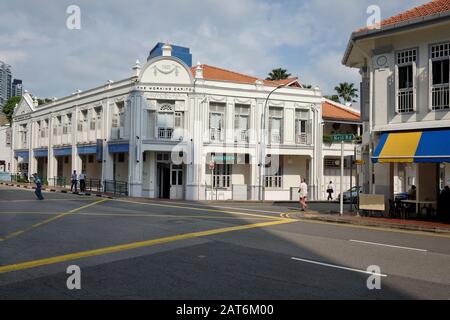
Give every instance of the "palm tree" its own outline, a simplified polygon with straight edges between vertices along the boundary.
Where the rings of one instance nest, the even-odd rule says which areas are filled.
[[[330,95],[332,96],[325,95],[324,98],[328,99],[335,102],[340,103],[340,99],[338,95]]]
[[[350,83],[344,82],[335,87],[335,91],[337,92],[339,97],[341,97],[344,101],[345,102],[357,102],[353,99],[358,97],[358,89],[354,88],[354,84]]]
[[[269,73],[267,78],[265,79],[274,81],[279,80],[283,80],[288,78],[292,75],[289,73],[288,74],[286,69],[278,68],[276,69],[274,69]]]

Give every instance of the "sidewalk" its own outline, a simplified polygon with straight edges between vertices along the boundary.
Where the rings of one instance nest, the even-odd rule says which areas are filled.
[[[93,191],[79,192],[81,191],[75,192],[71,192],[70,188],[67,188],[55,186],[44,186],[46,185],[42,186],[42,191],[52,192],[59,193],[72,193],[85,196],[93,196],[112,199],[114,197],[122,197],[119,195],[114,195],[113,193],[109,193]],[[36,189],[35,184],[33,183],[26,183],[8,182],[0,181],[0,185],[2,185],[20,188],[29,189]]]
[[[346,212],[342,217],[338,214],[327,214],[315,211],[311,211],[301,212],[301,211],[288,213],[289,218],[294,218],[305,220],[312,220],[326,222],[338,223],[385,228],[420,231],[445,234],[450,236],[450,224],[439,222],[415,220],[405,220],[393,218],[375,217],[358,216],[354,213]]]

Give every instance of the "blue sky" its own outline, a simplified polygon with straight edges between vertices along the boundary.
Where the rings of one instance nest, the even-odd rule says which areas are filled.
[[[1,0],[0,25],[0,60],[12,65],[14,76],[23,80],[25,88],[38,97],[61,97],[72,93],[77,89],[83,90],[106,83],[107,79],[118,80],[132,75],[131,68],[137,58],[145,62],[149,51],[158,40],[191,47],[194,63],[200,62],[264,78],[271,69],[281,67],[288,69],[290,73],[300,77],[301,82],[320,86],[325,94],[330,94],[337,83],[345,81],[359,83],[358,71],[343,67],[340,62],[352,31],[366,24],[368,16],[366,12],[369,5],[379,5],[382,19],[426,2],[426,0],[289,0],[282,1],[244,0],[177,0],[79,1],[53,0]],[[67,7],[74,4],[81,8],[81,30],[70,30],[66,28]]]

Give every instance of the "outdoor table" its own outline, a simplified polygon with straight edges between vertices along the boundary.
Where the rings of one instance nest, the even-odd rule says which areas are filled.
[[[401,203],[407,205],[415,205],[416,207],[416,212],[421,219],[421,208],[429,206],[428,207],[430,208],[437,205],[437,202],[435,201],[427,201],[409,200],[401,200]],[[404,209],[406,210],[406,206]]]

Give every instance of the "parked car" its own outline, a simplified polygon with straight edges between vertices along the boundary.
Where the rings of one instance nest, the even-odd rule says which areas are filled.
[[[394,194],[394,198],[400,200],[407,200],[409,199],[409,195],[408,192],[401,192],[403,193],[398,193]]]
[[[349,189],[343,193],[343,200],[344,202],[348,202],[357,203],[358,198],[360,193],[362,192],[362,188],[360,187],[356,187],[356,186]],[[339,201],[341,196],[339,193],[337,200]]]

